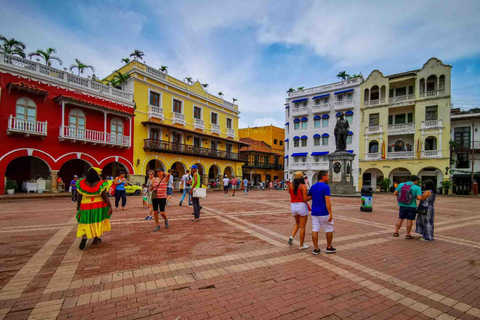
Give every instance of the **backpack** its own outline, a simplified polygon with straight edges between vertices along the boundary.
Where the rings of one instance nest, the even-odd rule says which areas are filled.
[[[400,203],[408,205],[412,203],[413,199],[412,186],[407,184],[408,183],[404,183],[397,195],[397,201]]]

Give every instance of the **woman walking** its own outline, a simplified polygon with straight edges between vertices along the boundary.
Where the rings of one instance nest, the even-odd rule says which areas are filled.
[[[84,250],[88,240],[93,238],[93,245],[100,244],[102,233],[111,230],[110,219],[112,212],[111,204],[106,192],[108,188],[108,182],[100,180],[101,169],[92,167],[88,171],[85,179],[81,179],[77,184],[78,197],[77,204],[77,214],[76,219],[79,224],[77,228],[77,237],[82,237],[79,249]]]
[[[297,171],[294,175],[294,179],[293,184],[289,185],[288,189],[291,199],[291,211],[293,216],[295,220],[295,224],[293,228],[292,235],[289,237],[288,244],[292,245],[294,237],[300,228],[300,250],[307,249],[309,246],[304,244],[305,234],[305,229],[308,218],[309,211],[309,207],[307,203],[308,199],[307,188],[304,179],[304,175],[301,171]]]
[[[119,175],[115,178],[113,183],[116,187],[115,192],[115,206],[117,210],[119,204],[121,198],[122,200],[122,210],[126,210],[125,206],[127,201],[126,196],[125,186],[127,183],[127,181],[125,177],[125,172],[123,171],[119,171]]]
[[[153,218],[152,214],[153,214],[152,192],[151,189],[155,175],[155,173],[153,170],[149,170],[147,174],[148,178],[146,185],[148,191],[147,196],[147,204],[149,208],[149,215],[144,219],[147,220],[152,220]]]
[[[160,226],[158,213],[160,212],[165,222],[165,228],[169,228],[169,223],[166,215],[165,210],[167,199],[167,189],[169,181],[170,175],[165,173],[163,168],[158,168],[156,171],[157,175],[158,176],[153,179],[151,188],[152,194],[152,200],[154,217],[156,225],[153,231],[156,232],[160,230]]]
[[[425,192],[423,193],[422,198],[417,210],[416,228],[416,232],[424,236],[419,240],[426,241],[434,241],[434,218],[435,214],[434,209],[434,205],[436,194],[436,190],[434,182],[431,180],[426,180],[424,184],[425,188]]]

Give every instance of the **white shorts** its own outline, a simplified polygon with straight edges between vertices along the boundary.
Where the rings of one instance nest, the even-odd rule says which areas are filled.
[[[334,231],[334,221],[328,222],[329,217],[328,215],[324,216],[311,216],[312,220],[312,231],[315,232],[319,232],[322,227],[325,233],[332,232]]]
[[[237,187],[236,185],[232,185],[232,189],[234,190],[238,188]]]
[[[307,204],[305,203],[297,202],[299,203],[291,203],[291,208],[292,216],[300,215],[301,216],[308,216],[308,212],[309,213]]]

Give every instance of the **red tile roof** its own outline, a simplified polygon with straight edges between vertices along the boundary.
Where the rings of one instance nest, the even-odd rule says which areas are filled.
[[[78,99],[71,96],[61,95],[54,98],[54,100],[58,102],[64,101],[78,104],[97,108],[104,109],[130,116],[134,116],[134,110],[135,109],[131,108],[131,111],[127,111],[120,109],[114,108],[83,100]]]
[[[263,141],[257,140],[247,137],[245,138],[240,138],[240,141],[245,143],[249,145],[244,147],[243,147],[238,151],[241,152],[258,152],[272,154],[276,155],[281,156],[281,155],[273,151],[271,146]]]
[[[33,93],[47,96],[49,94],[48,91],[44,90],[32,85],[26,84],[22,82],[17,82],[15,83],[11,82],[6,86],[10,93],[11,88],[12,89]]]

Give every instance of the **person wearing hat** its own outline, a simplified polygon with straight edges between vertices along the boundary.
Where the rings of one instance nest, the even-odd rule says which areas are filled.
[[[110,220],[112,212],[112,206],[107,195],[107,190],[109,185],[107,181],[103,181],[100,177],[102,172],[100,168],[93,167],[88,170],[85,178],[78,181],[76,186],[78,190],[77,213],[76,218],[78,223],[77,232],[77,237],[82,237],[79,247],[80,251],[84,249],[88,240],[93,238],[93,245],[101,243],[101,237],[103,233],[111,230]]]
[[[160,167],[156,171],[157,176],[153,180],[151,188],[152,194],[152,200],[154,217],[156,225],[153,231],[156,232],[160,230],[160,226],[158,213],[160,212],[165,222],[165,228],[169,228],[169,224],[168,219],[166,215],[165,210],[167,199],[167,191],[170,175],[171,174],[165,174],[164,169]]]
[[[191,169],[192,175],[192,183],[190,193],[192,196],[192,200],[194,212],[194,216],[195,217],[190,220],[198,222],[200,217],[200,209],[201,211],[200,201],[198,197],[193,197],[193,190],[202,187],[201,182],[200,174],[198,172],[198,168],[196,165],[192,165]]]
[[[300,229],[300,250],[307,249],[308,245],[304,244],[305,236],[305,229],[308,218],[309,210],[307,188],[305,184],[304,175],[302,171],[297,171],[294,175],[294,179],[293,183],[289,185],[288,190],[290,195],[291,201],[291,211],[295,221],[291,236],[289,237],[288,244],[292,245],[294,237]]]
[[[77,186],[78,176],[76,175],[74,175],[73,178],[70,183],[71,195],[71,200],[72,202],[76,202],[77,200]]]

